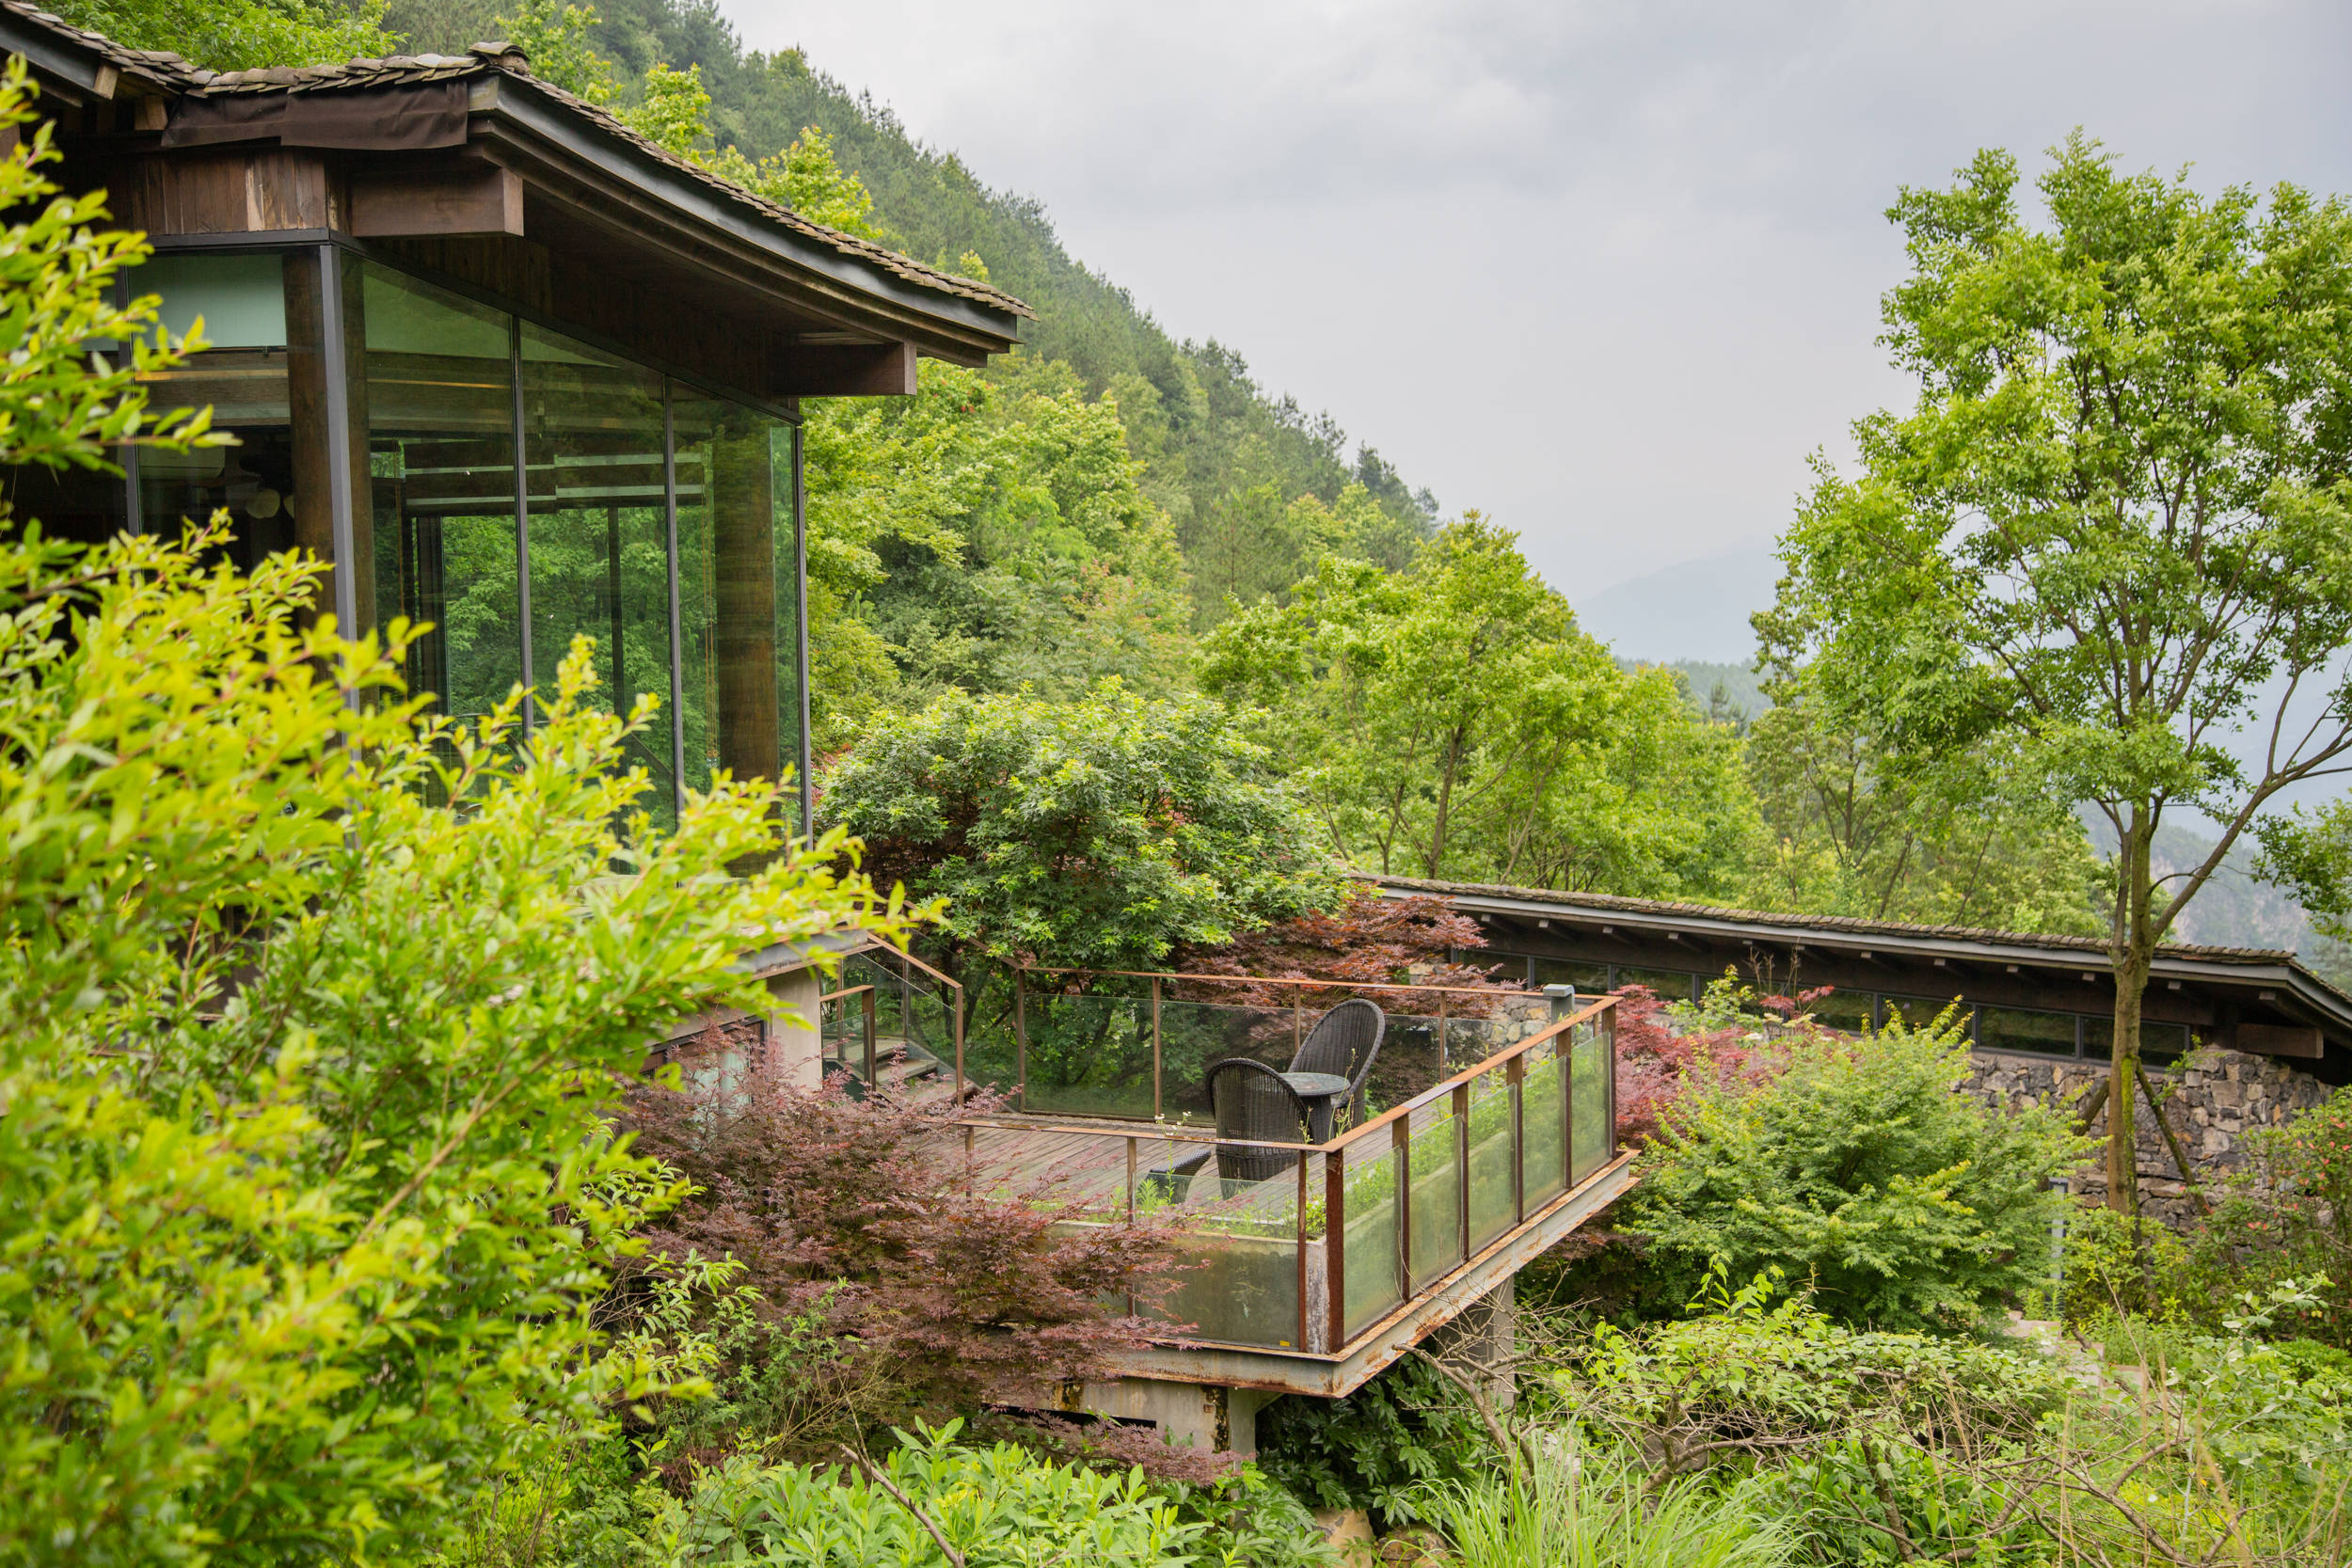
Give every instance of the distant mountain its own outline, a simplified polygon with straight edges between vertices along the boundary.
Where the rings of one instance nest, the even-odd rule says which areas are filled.
[[[1676,564],[1574,600],[1581,626],[1623,658],[1653,663],[1699,662],[1745,666],[1753,657],[1756,643],[1748,617],[1772,605],[1781,567],[1768,545],[1757,544]]]

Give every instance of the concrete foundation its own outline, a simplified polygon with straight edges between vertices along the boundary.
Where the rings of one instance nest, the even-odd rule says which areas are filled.
[[[1084,1383],[1073,1399],[1065,1394],[1062,1407],[1128,1422],[1152,1424],[1174,1446],[1248,1456],[1256,1452],[1255,1427],[1257,1413],[1276,1396],[1265,1391],[1136,1378]]]
[[[825,989],[822,975],[814,968],[803,968],[774,975],[766,982],[772,1003],[764,1029],[769,1066],[793,1087],[812,1091],[820,1085],[822,1076],[818,999]]]

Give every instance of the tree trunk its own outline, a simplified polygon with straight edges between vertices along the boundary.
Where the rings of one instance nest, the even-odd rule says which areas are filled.
[[[2151,916],[2150,866],[2153,826],[2136,810],[2119,847],[2116,917],[2111,933],[2110,956],[2115,984],[2111,1068],[2107,1101],[2108,1131],[2106,1156],[2106,1202],[2112,1212],[2136,1215],[2138,1212],[2135,1113],[2141,1008],[2154,945]]]

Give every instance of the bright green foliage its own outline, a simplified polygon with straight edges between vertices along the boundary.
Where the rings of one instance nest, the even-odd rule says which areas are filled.
[[[360,56],[383,57],[396,52],[397,39],[386,29],[387,0],[64,0],[50,8],[75,24],[96,30],[130,48],[173,50],[194,63],[222,71],[339,62]]]
[[[1904,228],[1914,272],[1884,297],[1885,343],[1920,386],[1915,409],[1857,421],[1858,473],[1823,471],[1780,549],[1788,569],[1776,610],[1757,619],[1770,656],[1785,668],[1805,663],[1828,712],[1873,736],[1889,769],[1984,749],[2019,788],[2104,816],[2117,841],[2107,927],[2116,974],[2117,1070],[2127,1084],[2151,955],[2243,835],[2273,821],[2279,790],[2334,770],[2352,745],[2352,678],[2339,656],[2352,637],[2352,207],[2280,184],[2265,199],[2241,186],[2209,198],[2154,173],[2124,178],[2096,143],[2075,135],[2038,182],[2049,225],[2021,214],[2013,159],[1982,151],[1949,190],[1905,189],[1889,215]],[[2150,863],[2153,835],[2180,813],[2202,814],[2220,829],[2202,863],[2168,875]],[[2109,1202],[2136,1204],[2128,1096],[2110,1100]],[[2228,743],[2238,725],[2267,740],[2258,760],[2241,760]]]
[[[1494,1477],[1426,1488],[1419,1509],[1442,1529],[1459,1568],[1779,1568],[1798,1561],[1794,1532],[1768,1513],[1755,1484],[1719,1489],[1682,1482],[1654,1491],[1641,1465],[1625,1453],[1605,1449],[1548,1453],[1522,1482]]]
[[[1599,644],[1577,630],[1565,601],[1531,574],[1511,534],[1472,515],[1450,527],[1401,575],[1368,562],[1329,559],[1281,605],[1263,604],[1233,616],[1206,640],[1200,674],[1206,689],[1267,710],[1260,729],[1353,862],[1386,872],[1654,895],[1715,893],[1736,864],[1754,826],[1731,734],[1708,727],[1690,713],[1669,671],[1623,671]]]
[[[2012,760],[1993,743],[1938,758],[1894,758],[1864,731],[1833,721],[1802,675],[1774,683],[1775,703],[1748,728],[1744,763],[1766,828],[1739,900],[1752,908],[1975,927],[2090,935],[2104,928],[2094,903],[2097,863],[2081,822],[2040,795],[2016,798],[1987,787],[2013,774]]]
[[[1422,1518],[1432,1484],[1468,1482],[1494,1453],[1476,1413],[1451,1382],[1420,1359],[1400,1360],[1339,1400],[1287,1396],[1263,1408],[1258,1417],[1259,1462],[1268,1476],[1311,1506],[1323,1509],[1364,1508],[1391,1526]]]
[[[1182,572],[1167,519],[1139,488],[1140,467],[1128,455],[1118,410],[1106,401],[1087,402],[1065,368],[1032,364],[1008,384],[927,360],[914,399],[826,401],[813,405],[807,434],[811,630],[818,736],[837,740],[882,707],[918,705],[947,689],[1004,692],[1025,684],[1046,697],[1076,698],[1110,675],[1148,693],[1178,685],[1188,644]]]
[[[275,556],[247,579],[218,564],[219,530],[128,539],[92,552],[41,542],[30,519],[0,542],[0,1543],[9,1561],[414,1560],[501,1468],[600,1420],[604,1399],[659,1375],[644,1356],[601,1357],[588,1316],[605,1260],[670,1185],[605,1135],[604,1116],[670,1020],[723,997],[758,1006],[762,994],[732,967],[745,942],[814,937],[862,905],[814,856],[787,853],[740,881],[722,868],[780,848],[772,788],[727,784],[690,805],[675,835],[654,840],[636,803],[645,780],[619,769],[626,722],[587,706],[589,650],[576,646],[527,754],[514,744],[518,696],[476,731],[422,722],[396,689],[405,626],[381,643],[340,641],[327,616],[308,619],[319,566]],[[130,243],[78,227],[57,208],[9,233],[6,312],[26,349],[5,393],[0,461],[100,462],[106,440],[139,429],[140,397],[117,372],[60,351],[61,333],[147,334],[151,301],[118,318],[102,304]],[[0,166],[19,193],[39,136]]]
[[[1950,1010],[1933,1025],[1912,1032],[1898,1021],[1860,1041],[1818,1036],[1792,1046],[1787,1069],[1759,1086],[1701,1085],[1686,1092],[1645,1158],[1645,1175],[1624,1210],[1623,1227],[1647,1236],[1660,1261],[1695,1273],[1716,1259],[1741,1277],[1772,1267],[1810,1285],[1823,1309],[1840,1321],[1885,1330],[1965,1331],[2008,1295],[2048,1278],[2050,1225],[2061,1197],[2043,1185],[2074,1165],[2087,1147],[2049,1109],[1993,1110],[1959,1091],[1968,1068],[1964,1023]]]
[[[1175,1568],[1194,1562],[1209,1526],[1181,1519],[1175,1504],[1152,1491],[1139,1470],[1119,1477],[1045,1461],[1008,1442],[981,1449],[956,1446],[962,1423],[953,1419],[941,1429],[899,1437],[881,1467],[971,1568],[1056,1568],[1078,1562],[1110,1568]],[[777,1561],[815,1568],[944,1568],[947,1560],[925,1525],[860,1469],[767,1465],[746,1451],[702,1474],[684,1500],[656,1493],[650,1499],[656,1512],[645,1533],[649,1562]]]
[[[1727,1265],[1710,1263],[1691,1317],[1629,1332],[1600,1323],[1575,1370],[1560,1378],[1560,1391],[1589,1427],[1644,1442],[1669,1470],[1713,1465],[1721,1451],[1703,1445],[1727,1432],[1835,1437],[1883,1430],[1930,1431],[1956,1422],[1973,1433],[2030,1433],[2041,1416],[2058,1404],[2070,1386],[2058,1370],[2026,1351],[1974,1340],[1851,1327],[1823,1310],[1813,1293],[1786,1291],[1768,1272],[1733,1290]]]
[[[856,175],[843,171],[837,164],[830,138],[818,126],[810,125],[782,152],[753,161],[731,143],[705,164],[714,172],[813,221],[866,239],[883,238],[873,221],[873,198]],[[977,257],[967,252],[959,272],[985,281],[988,273]]]
[[[644,74],[639,102],[620,111],[620,118],[635,131],[671,153],[688,156],[707,134],[707,112],[710,100],[701,85],[698,67],[675,71],[663,63],[657,63]]]
[[[595,105],[610,106],[620,89],[616,66],[595,52],[587,36],[598,19],[596,7],[567,4],[564,0],[523,0],[493,21],[494,37],[522,48],[534,75]]]
[[[152,415],[136,377],[174,363],[175,344],[155,324],[153,295],[115,303],[114,281],[152,253],[143,236],[94,227],[105,217],[103,192],[65,197],[42,170],[57,161],[51,124],[44,122],[20,135],[0,164],[0,210],[19,215],[0,234],[0,451],[8,462],[96,468],[109,466],[112,447],[130,438],[211,446],[209,410]],[[11,60],[0,79],[0,126],[24,127],[31,123],[30,93],[23,60]],[[93,358],[93,342],[125,345]],[[204,347],[199,334],[176,348],[184,352]]]
[[[2352,1088],[2338,1088],[2330,1099],[2277,1128],[2257,1130],[2249,1136],[2249,1168],[2228,1183],[2213,1214],[2192,1232],[2192,1265],[2184,1293],[2209,1280],[2222,1283],[2207,1296],[2254,1290],[2266,1293],[2294,1278],[2323,1280],[2310,1289],[2314,1301],[2310,1309],[2281,1308],[2280,1313],[2297,1333],[2352,1351]]]
[[[1342,899],[1342,884],[1310,816],[1267,775],[1267,753],[1243,736],[1219,705],[1197,695],[1149,701],[1108,682],[1082,700],[1044,701],[1025,692],[975,697],[953,691],[917,716],[882,720],[827,782],[820,816],[865,840],[875,879],[902,881],[917,898],[948,897],[944,930],[963,950],[1076,967],[1148,968],[1180,943],[1212,944]]]

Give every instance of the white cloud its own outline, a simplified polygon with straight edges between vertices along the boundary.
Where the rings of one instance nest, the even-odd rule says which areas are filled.
[[[1772,534],[1785,520],[1811,449],[1839,450],[1849,420],[1903,393],[1875,347],[1877,294],[1900,274],[1901,247],[1880,216],[1901,182],[1940,182],[1980,145],[2004,145],[2028,158],[2082,123],[2135,167],[2198,161],[2200,181],[2346,186],[2352,129],[2336,76],[2352,50],[2352,8],[2323,3],[1654,4],[1368,3],[1138,6],[1010,0],[985,7],[881,3],[783,8],[737,3],[726,8],[754,46],[803,45],[817,67],[889,103],[924,139],[957,150],[984,181],[1042,199],[1073,253],[1124,285],[1178,335],[1215,336],[1242,353],[1266,385],[1330,412],[1453,508],[1479,505],[1523,531],[1532,555],[1563,585],[1613,580]]]

